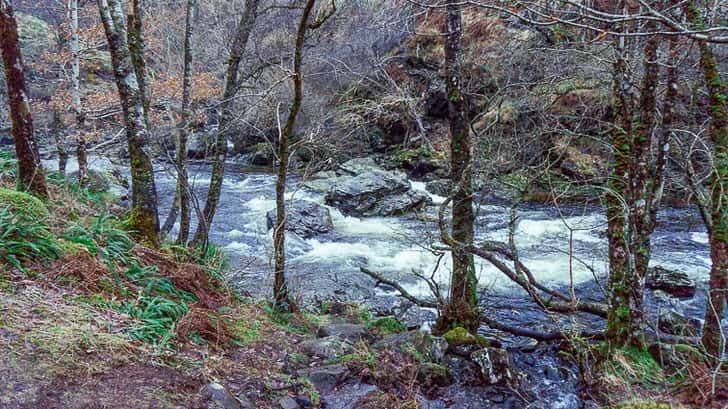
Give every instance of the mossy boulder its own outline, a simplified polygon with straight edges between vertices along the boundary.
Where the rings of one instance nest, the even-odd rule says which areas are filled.
[[[47,220],[49,216],[49,211],[43,202],[36,197],[29,194],[11,189],[0,188],[0,208],[9,208],[12,213],[25,216],[28,220],[42,221]]]
[[[447,341],[450,346],[471,345],[486,347],[490,345],[487,339],[479,335],[475,335],[470,333],[469,331],[462,327],[456,327],[449,331],[444,334],[443,337]]]
[[[448,347],[448,342],[444,339],[440,337],[436,337],[421,331],[411,331],[388,335],[374,344],[373,347],[378,350],[398,350],[402,352],[408,353],[420,361],[425,362],[441,362]]]

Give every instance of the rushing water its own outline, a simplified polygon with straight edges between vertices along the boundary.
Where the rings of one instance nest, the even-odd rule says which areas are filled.
[[[441,258],[430,249],[438,244],[437,206],[430,206],[419,214],[397,217],[380,217],[360,218],[343,215],[338,209],[330,208],[334,226],[333,232],[304,240],[292,234],[287,235],[288,270],[293,289],[299,284],[307,291],[344,289],[348,293],[358,282],[347,283],[363,266],[391,275],[401,275],[409,290],[419,294],[428,294],[427,284],[410,276],[413,270],[433,276],[445,284],[452,264],[447,253]],[[600,207],[566,206],[558,209],[553,206],[528,204],[519,209],[515,236],[521,258],[539,280],[558,286],[573,283],[577,285],[604,276],[606,269],[606,219]],[[211,241],[224,249],[230,258],[235,278],[255,296],[267,293],[272,277],[272,245],[271,232],[267,230],[265,213],[275,207],[275,175],[259,169],[229,166],[224,182],[218,210],[211,231]],[[710,258],[707,234],[696,208],[665,208],[658,214],[658,226],[652,238],[653,248],[652,264],[682,270],[701,283],[705,281],[710,268]],[[478,239],[507,240],[510,209],[501,203],[478,203],[476,235]],[[164,219],[174,197],[175,175],[167,169],[159,167],[156,172],[157,188],[160,201],[160,218]],[[479,285],[507,293],[512,285],[505,276],[487,262],[477,261]],[[210,178],[208,165],[194,165],[190,172],[198,201],[203,205]],[[301,187],[297,178],[292,178],[286,197],[323,203],[323,195]],[[93,158],[93,168],[107,170],[112,166],[105,158]],[[413,188],[425,191],[424,183],[411,181]],[[442,203],[444,198],[430,194],[434,204]],[[74,170],[75,164],[69,163],[69,172]]]

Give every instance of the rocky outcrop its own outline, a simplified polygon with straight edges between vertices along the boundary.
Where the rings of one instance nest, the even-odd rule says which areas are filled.
[[[448,347],[448,342],[444,339],[440,337],[436,337],[421,331],[412,331],[401,333],[388,335],[372,345],[376,350],[392,350],[407,351],[408,349],[416,351],[422,358],[428,361],[437,363],[442,362],[443,358]]]
[[[345,323],[338,323],[321,326],[318,331],[318,337],[334,337],[351,342],[370,339],[371,338],[371,334],[365,326],[359,324]]]
[[[332,231],[334,227],[329,209],[314,202],[303,200],[295,200],[286,203],[286,230],[294,232],[303,238],[309,238],[314,236]],[[272,229],[276,222],[276,212],[275,209],[266,212],[267,228]]]
[[[518,382],[517,370],[515,369],[508,353],[505,349],[488,347],[476,351],[471,354],[472,361],[476,363],[480,369],[484,381],[488,384],[492,384],[507,383],[513,385]]]
[[[662,333],[674,335],[694,337],[699,334],[702,324],[700,320],[686,316],[672,309],[664,309],[660,311],[658,324],[658,328]]]
[[[696,285],[694,281],[685,273],[680,271],[668,269],[660,266],[649,268],[648,274],[645,280],[645,287],[654,290],[660,290],[677,298],[684,299],[691,298],[695,295]]]
[[[432,201],[425,193],[413,190],[404,174],[398,172],[388,171],[380,167],[370,158],[352,159],[340,166],[336,172],[329,172],[315,175],[313,179],[305,184],[309,189],[326,192],[325,198],[326,204],[337,208],[346,215],[359,216],[389,216],[403,214],[418,209]]]

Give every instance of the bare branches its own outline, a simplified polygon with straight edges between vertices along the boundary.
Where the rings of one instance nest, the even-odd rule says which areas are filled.
[[[376,280],[378,285],[379,282],[392,287],[399,292],[402,297],[421,307],[430,308],[438,308],[442,307],[436,302],[420,299],[413,295],[400,284],[397,281],[386,278],[380,274],[364,267],[360,267],[361,272],[368,275]]]

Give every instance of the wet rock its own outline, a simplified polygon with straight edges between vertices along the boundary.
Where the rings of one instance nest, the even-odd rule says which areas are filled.
[[[337,170],[336,174],[340,176],[342,175],[355,176],[368,172],[375,171],[386,171],[379,165],[378,165],[374,159],[370,157],[363,157],[361,158],[354,158],[340,165]]]
[[[212,153],[212,143],[213,139],[211,135],[203,132],[204,133],[195,133],[189,136],[188,145],[187,157],[190,159],[205,159],[208,155]]]
[[[333,336],[323,338],[306,340],[300,343],[299,347],[302,353],[312,357],[322,358],[330,360],[334,359],[347,353],[351,350],[351,345],[343,341],[339,337]]]
[[[488,347],[476,351],[471,354],[471,360],[479,366],[484,381],[489,384],[509,383],[510,384],[517,383],[517,372],[513,365],[508,352],[504,349]]]
[[[295,399],[289,396],[286,396],[282,398],[278,402],[281,409],[300,409],[301,407]]]
[[[412,304],[409,307],[404,309],[400,308],[395,308],[395,317],[408,329],[418,329],[426,322],[433,322],[436,318],[436,313],[430,310],[424,309],[416,305]]]
[[[389,216],[403,214],[421,207],[431,202],[427,194],[413,190],[407,180],[403,175],[393,172],[375,170],[352,176],[344,176],[336,178],[333,185],[325,196],[326,203],[339,209],[346,215],[361,216]]]
[[[307,377],[320,393],[327,393],[331,391],[346,379],[349,373],[345,366],[338,364],[324,366],[312,369],[309,371],[302,374]]]
[[[422,331],[411,331],[402,333],[388,335],[375,343],[373,347],[379,350],[399,350],[403,352],[411,352],[416,351],[425,361],[441,363],[448,347],[447,341],[442,338],[433,336]]]
[[[445,197],[449,196],[452,184],[451,180],[445,179],[438,179],[436,180],[430,181],[426,183],[426,190],[431,193],[436,195]]]
[[[357,324],[342,323],[340,324],[333,324],[325,325],[319,328],[318,333],[318,337],[337,337],[343,340],[354,342],[364,339],[368,339],[371,338],[371,334],[365,326]]]
[[[444,366],[435,363],[427,362],[418,367],[417,376],[417,380],[422,386],[429,387],[439,386],[440,387],[450,385],[453,381],[452,375],[450,369]]]
[[[668,269],[660,266],[649,268],[645,283],[645,287],[654,290],[660,290],[677,298],[685,299],[695,296],[696,284],[686,273],[680,271]]]
[[[309,238],[314,236],[332,231],[334,227],[329,209],[314,202],[303,200],[294,200],[286,203],[286,230],[294,232],[304,238]],[[267,228],[272,229],[276,222],[276,214],[275,209],[266,212]]]
[[[256,149],[252,155],[250,160],[252,165],[261,166],[272,166],[275,162],[275,156],[272,147],[267,143],[260,143],[256,145]]]
[[[672,309],[661,309],[658,319],[658,329],[665,334],[688,336],[694,337],[700,333],[700,328],[702,324],[700,320],[686,316]]]
[[[111,187],[111,182],[109,178],[103,173],[99,171],[91,169],[88,169],[84,181],[84,185],[88,190],[92,192],[99,193],[108,192]],[[68,178],[73,181],[78,182],[79,175],[79,171],[74,171],[69,174]]]
[[[251,406],[243,406],[240,401],[230,394],[224,387],[224,386],[218,383],[212,383],[207,385],[206,389],[210,396],[212,400],[225,409],[240,409],[249,407]]]
[[[345,385],[333,391],[322,396],[323,407],[330,409],[352,409],[360,407],[360,404],[365,397],[378,391],[377,387],[371,384],[356,383]]]

